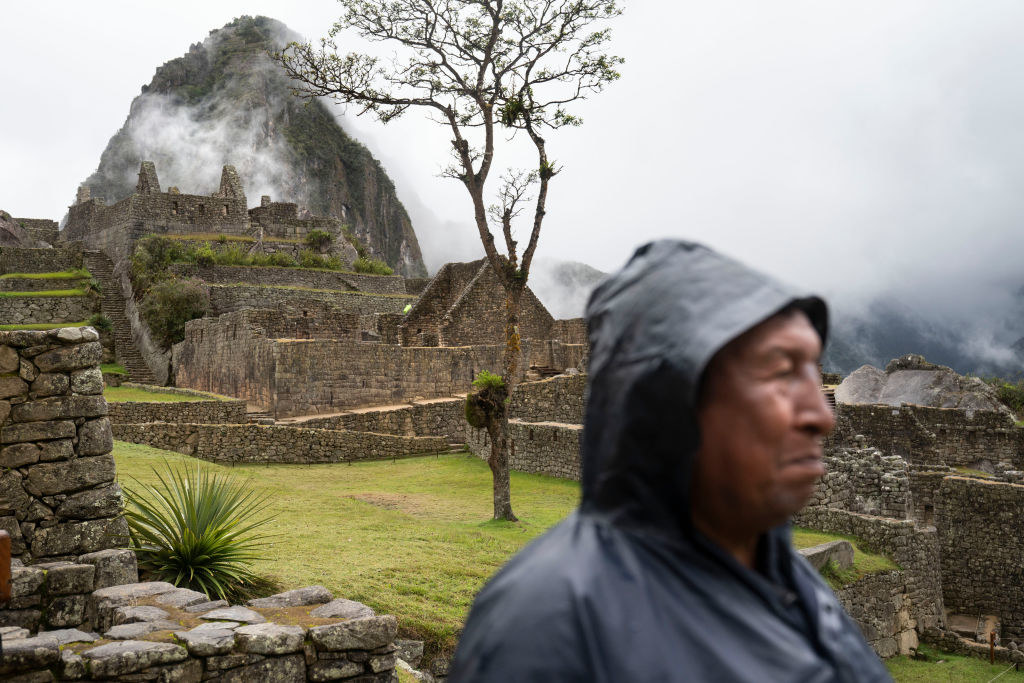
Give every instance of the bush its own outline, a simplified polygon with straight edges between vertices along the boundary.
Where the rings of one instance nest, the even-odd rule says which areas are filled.
[[[991,385],[996,391],[998,399],[1015,414],[1018,418],[1024,418],[1024,379],[1021,379],[1014,383],[1003,378],[995,377],[987,377],[983,380]]]
[[[222,245],[227,244],[228,240],[228,239],[227,235],[223,234],[218,234],[217,239],[218,243]]]
[[[193,253],[194,262],[201,266],[214,266],[217,262],[217,255],[209,244],[205,244],[197,248]]]
[[[281,267],[296,267],[298,262],[289,254],[282,252],[275,252],[269,256],[269,265]]]
[[[237,243],[227,247],[223,248],[216,252],[215,259],[218,265],[236,266],[243,265],[251,265],[252,259],[243,246]]]
[[[351,230],[350,226],[344,225],[342,228],[342,233],[344,237],[355,249],[359,258],[369,259],[369,253],[358,238],[354,234]]]
[[[194,280],[165,280],[153,286],[143,299],[140,308],[141,314],[157,341],[167,348],[184,339],[185,324],[190,320],[204,316],[209,308],[209,292],[201,282]]]
[[[328,232],[323,230],[315,229],[308,233],[305,239],[306,246],[321,252],[327,249],[334,242],[334,237]]]
[[[124,490],[126,501],[125,517],[129,527],[132,548],[136,553],[141,568],[158,580],[205,593],[212,599],[223,599],[233,603],[241,602],[260,590],[266,582],[252,571],[250,564],[259,557],[259,548],[267,537],[257,532],[272,519],[265,514],[268,496],[258,495],[232,476],[219,474],[197,464],[193,469],[174,469],[167,465],[164,474],[154,469],[159,484],[149,485],[138,482]]]
[[[472,427],[476,429],[487,427],[489,421],[498,416],[507,402],[508,394],[507,386],[502,376],[484,370],[478,373],[472,384],[476,391],[469,393],[466,398],[464,409],[464,415],[467,422]]]
[[[325,268],[326,264],[325,259],[311,250],[309,249],[305,249],[300,252],[298,263],[301,268]]]
[[[172,277],[168,269],[172,263],[179,261],[186,260],[187,252],[180,244],[173,240],[159,236],[149,236],[139,241],[131,258],[130,274],[136,294],[140,296],[156,284]]]
[[[394,271],[391,268],[381,261],[360,256],[353,262],[353,270],[358,273],[381,275],[392,275]]]
[[[113,328],[112,322],[106,316],[101,313],[94,314],[88,319],[87,323],[98,331],[104,333],[111,332]]]

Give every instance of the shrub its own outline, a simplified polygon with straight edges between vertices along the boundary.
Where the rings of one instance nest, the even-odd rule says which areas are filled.
[[[197,464],[194,468],[175,469],[166,464],[166,472],[154,471],[159,483],[148,486],[133,479],[134,485],[125,488],[126,506],[125,515],[129,528],[132,547],[142,568],[154,578],[204,593],[212,599],[223,599],[235,603],[252,596],[267,582],[252,571],[250,564],[259,557],[259,549],[266,537],[257,531],[273,518],[266,515],[267,496],[257,494],[232,476],[219,474]]]
[[[228,238],[227,235],[223,234],[218,234],[217,239],[218,243],[222,245],[226,244],[228,242]]]
[[[490,419],[497,417],[507,400],[508,396],[507,386],[502,376],[485,370],[478,373],[472,384],[476,391],[469,393],[466,398],[464,409],[465,419],[470,426],[476,429],[486,428]]]
[[[349,225],[344,225],[342,228],[342,233],[344,237],[355,249],[359,258],[369,258],[369,254],[365,247],[361,242],[354,234]]]
[[[153,286],[143,299],[140,308],[141,314],[157,341],[167,348],[173,344],[183,340],[186,322],[203,316],[209,310],[209,292],[201,282],[194,280],[165,280]]]
[[[321,252],[327,249],[334,242],[334,237],[328,232],[323,230],[315,229],[308,233],[305,239],[306,246]]]
[[[282,252],[275,252],[269,256],[269,265],[283,267],[296,267],[298,262],[289,254]]]
[[[341,270],[344,264],[339,256],[335,255],[330,255],[325,260],[326,267],[332,270]]]
[[[130,274],[136,293],[141,296],[151,287],[157,283],[170,278],[169,266],[176,261],[186,260],[186,250],[176,241],[160,236],[151,235],[139,241],[131,258]]]
[[[201,266],[212,266],[216,264],[217,260],[217,256],[209,244],[205,244],[194,250],[194,259],[197,264]]]
[[[249,265],[252,261],[251,257],[247,254],[246,249],[238,243],[234,243],[227,247],[218,250],[215,255],[215,260],[218,265],[226,265],[230,266],[239,265]]]
[[[996,391],[998,399],[1018,417],[1024,417],[1024,379],[1020,379],[1015,383],[1000,377],[987,377],[983,380],[991,385]]]
[[[94,314],[88,319],[87,324],[93,327],[100,332],[111,332],[113,328],[112,322],[106,316],[101,313]]]
[[[321,268],[325,267],[325,260],[320,255],[316,254],[310,249],[305,249],[300,252],[298,263],[300,267],[307,268]]]
[[[358,273],[381,275],[392,275],[394,271],[381,261],[360,256],[353,263],[353,270]]]

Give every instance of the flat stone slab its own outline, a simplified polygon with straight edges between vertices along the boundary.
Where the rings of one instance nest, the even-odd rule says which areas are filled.
[[[327,603],[333,599],[333,595],[323,586],[315,585],[288,591],[263,598],[252,599],[247,602],[247,606],[261,608],[277,608],[302,606]]]
[[[100,639],[99,635],[95,633],[89,633],[76,629],[63,629],[41,632],[37,635],[44,636],[55,637],[61,646],[71,643],[78,642],[93,642]]]
[[[155,666],[180,662],[188,657],[187,649],[171,643],[162,643],[132,640],[128,640],[120,642],[106,644],[81,652],[82,656],[90,661],[91,676],[95,679],[101,679],[133,673]]]
[[[161,620],[157,621],[152,621],[128,623],[118,625],[111,628],[104,633],[104,637],[113,640],[133,640],[141,638],[156,631],[167,630],[175,630],[180,628],[180,624],[166,620]]]
[[[319,649],[331,651],[352,650],[370,650],[387,645],[393,641],[397,633],[397,619],[391,615],[383,615],[349,620],[336,624],[313,627],[308,631],[312,641]]]
[[[193,605],[210,602],[209,597],[203,593],[185,588],[176,588],[175,590],[163,593],[155,597],[154,601],[158,604],[176,608],[184,608]]]
[[[115,625],[163,620],[169,618],[169,612],[154,606],[125,606],[123,607],[118,607],[114,612],[113,620]]]
[[[214,609],[231,606],[226,600],[216,600],[185,606],[184,611],[191,613],[207,612]]]
[[[233,630],[225,628],[202,628],[213,624],[206,624],[193,630],[176,632],[175,636],[184,643],[189,653],[197,657],[205,657],[225,655],[231,652],[235,643],[235,634]]]
[[[845,540],[837,540],[798,550],[799,554],[805,557],[812,566],[819,571],[830,561],[835,561],[840,569],[847,569],[853,566],[854,550],[852,544]]]
[[[15,626],[7,626],[5,627],[0,627],[0,639],[7,640],[14,640],[29,637],[30,631],[27,629]]]
[[[8,674],[11,674],[50,667],[60,660],[59,644],[56,638],[49,636],[38,636],[4,641],[3,656],[0,662],[0,679],[6,679]]]
[[[241,623],[228,621],[215,621],[201,624],[189,630],[192,633],[215,630],[233,630],[242,625]]]
[[[263,616],[253,610],[239,606],[233,606],[214,610],[198,616],[204,620],[218,620],[239,622],[251,624],[259,623],[263,623],[267,621]]]
[[[143,598],[155,596],[178,589],[168,582],[142,582],[140,583],[128,584],[108,587],[94,591],[92,595],[97,601],[106,603],[110,605],[117,606],[129,604]]]
[[[237,628],[234,632],[237,646],[240,651],[253,654],[270,655],[283,655],[302,650],[306,631],[298,626],[289,626],[269,623],[247,625]]]
[[[361,603],[354,601],[340,598],[331,601],[314,609],[310,612],[310,616],[318,618],[338,618],[351,619],[370,616],[375,616],[375,612],[369,607]]]

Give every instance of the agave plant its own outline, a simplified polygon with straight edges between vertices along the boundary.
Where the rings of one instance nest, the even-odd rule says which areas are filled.
[[[267,581],[253,572],[251,566],[268,536],[257,531],[273,518],[265,515],[267,497],[258,495],[235,477],[214,472],[206,467],[174,468],[165,462],[165,473],[152,469],[159,483],[152,485],[133,480],[135,486],[124,489],[127,502],[125,516],[129,527],[131,542],[141,567],[151,573],[153,578],[202,592],[212,597],[231,601],[246,597],[266,585]]]

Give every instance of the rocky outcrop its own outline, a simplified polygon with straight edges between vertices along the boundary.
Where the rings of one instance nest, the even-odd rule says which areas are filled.
[[[318,101],[305,102],[291,95],[291,82],[267,54],[300,37],[279,22],[265,17],[242,17],[209,35],[203,43],[193,45],[186,54],[159,67],[152,80],[133,101],[125,125],[113,136],[102,154],[98,169],[84,182],[93,197],[102,197],[110,204],[130,195],[136,186],[138,167],[143,160],[154,161],[166,177],[182,179],[182,192],[200,193],[217,184],[216,174],[224,164],[234,165],[245,184],[245,193],[250,199],[271,194],[276,201],[295,202],[314,215],[333,216],[351,225],[354,234],[374,256],[387,262],[398,274],[415,277],[427,275],[420,249],[409,218],[388,175],[367,149],[344,132],[330,111]]]
[[[890,362],[884,371],[869,365],[862,366],[848,376],[834,391],[837,402],[851,404],[883,404],[895,406],[908,404],[939,408],[954,408],[970,412],[981,411],[996,411],[1009,415],[1010,411],[999,401],[994,389],[978,378],[960,375],[950,368],[927,362],[923,356],[910,354]]]

